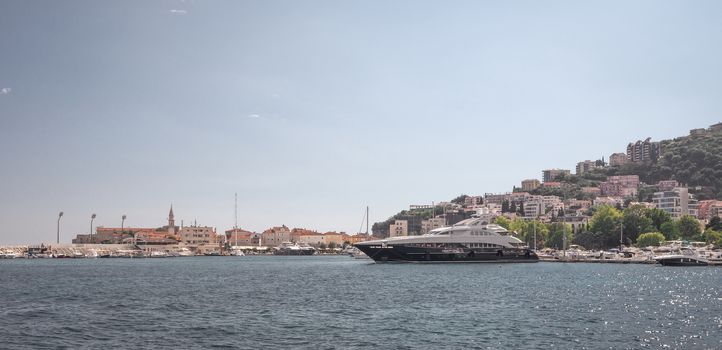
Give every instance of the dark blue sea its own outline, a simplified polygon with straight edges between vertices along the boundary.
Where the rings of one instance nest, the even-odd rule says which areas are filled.
[[[0,348],[169,348],[190,348],[411,349],[722,349],[722,268],[708,267],[684,268],[638,265],[541,263],[533,264],[444,264],[438,265],[376,264],[343,256],[285,257],[251,256],[150,259],[70,259],[0,260]]]

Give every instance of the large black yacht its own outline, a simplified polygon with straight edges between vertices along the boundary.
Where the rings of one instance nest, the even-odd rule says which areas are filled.
[[[490,223],[489,218],[474,217],[460,222],[450,227],[439,228],[419,236],[403,236],[357,243],[355,246],[362,251],[376,262],[406,262],[423,263],[460,262],[478,263],[487,262],[503,263],[520,262],[538,262],[538,256],[527,247],[525,243],[515,237],[506,229],[498,225]]]

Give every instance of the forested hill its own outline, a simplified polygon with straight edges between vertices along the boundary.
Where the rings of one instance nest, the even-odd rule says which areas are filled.
[[[660,142],[661,146],[660,154],[656,163],[648,164],[628,164],[618,168],[607,168],[607,175],[620,175],[635,174],[640,176],[640,180],[648,184],[654,184],[661,180],[673,179],[690,187],[692,192],[696,193],[698,199],[722,199],[722,130],[707,129],[703,134],[686,136]],[[697,190],[691,189],[699,186],[703,188]]]

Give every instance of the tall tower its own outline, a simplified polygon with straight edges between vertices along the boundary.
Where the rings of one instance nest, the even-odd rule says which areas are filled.
[[[175,235],[175,226],[173,209],[172,204],[171,205],[168,217],[168,230],[169,234],[174,235]]]

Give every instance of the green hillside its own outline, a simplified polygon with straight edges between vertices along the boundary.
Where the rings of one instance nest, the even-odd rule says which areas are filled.
[[[619,167],[610,167],[594,169],[580,176],[574,175],[563,176],[557,179],[563,185],[558,188],[541,188],[529,192],[536,195],[555,195],[565,199],[592,199],[593,196],[582,191],[582,187],[597,187],[600,182],[605,181],[607,176],[620,175],[639,175],[641,181],[651,186],[640,186],[637,201],[651,201],[652,194],[657,191],[656,184],[663,180],[676,180],[688,187],[698,200],[713,199],[722,200],[722,128],[715,130],[707,129],[703,134],[686,136],[660,142],[660,153],[656,162],[627,164]],[[432,216],[431,210],[411,210],[401,212],[382,222],[373,224],[373,234],[380,236],[388,236],[388,227],[395,220],[408,220],[410,233],[419,233],[421,228],[421,221]],[[449,219],[450,224],[465,218],[461,215]],[[463,203],[463,196],[453,199],[453,203]],[[436,208],[435,214],[441,213],[444,209]],[[513,191],[522,191],[519,187]]]
[[[689,186],[699,199],[722,199],[722,130],[708,131],[703,135],[679,137],[672,140],[661,141],[661,149],[659,158],[655,164],[628,164],[618,168],[605,168],[606,175],[622,175],[635,174],[640,176],[640,180],[648,184],[654,184],[659,181],[672,179]],[[703,188],[698,190],[692,189],[699,186]]]

